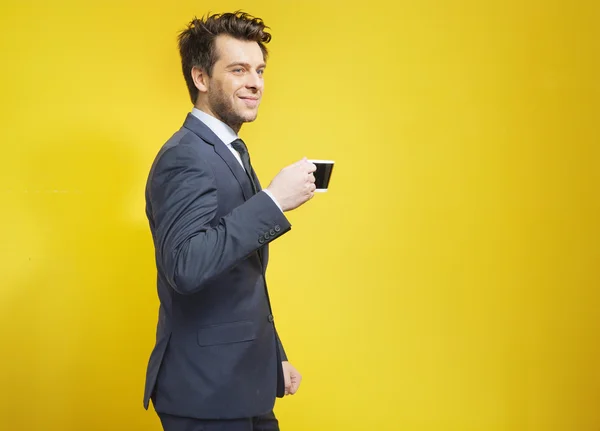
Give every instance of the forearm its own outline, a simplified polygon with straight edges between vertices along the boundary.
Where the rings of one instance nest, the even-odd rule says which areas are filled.
[[[201,224],[189,230],[183,242],[172,241],[166,245],[163,264],[171,285],[180,294],[191,294],[200,290],[207,282],[223,273],[269,242],[290,230],[290,224],[268,195],[259,193],[221,219],[216,227],[208,227]]]

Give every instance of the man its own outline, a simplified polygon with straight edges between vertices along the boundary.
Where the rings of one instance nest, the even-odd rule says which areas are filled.
[[[178,131],[161,148],[151,168],[146,189],[146,211],[155,247],[158,292],[160,303],[156,341],[148,364],[144,402],[146,410],[151,398],[165,431],[203,430],[254,431],[278,430],[278,422],[272,411],[275,399],[297,391],[302,377],[288,361],[275,328],[265,278],[269,243],[292,229],[284,214],[313,198],[315,165],[303,159],[281,170],[266,189],[262,189],[252,168],[246,145],[238,136],[242,123],[255,121],[264,88],[264,71],[270,37],[262,20],[237,12],[209,16],[201,20],[195,18],[178,37],[183,72],[194,108]]]

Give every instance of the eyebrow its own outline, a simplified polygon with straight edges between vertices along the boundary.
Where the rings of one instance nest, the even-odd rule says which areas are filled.
[[[229,68],[235,66],[242,66],[247,68],[251,68],[250,64],[242,62],[235,62],[228,65],[227,64],[227,68]],[[264,68],[266,68],[266,64],[264,63],[262,63],[257,66],[257,69]]]

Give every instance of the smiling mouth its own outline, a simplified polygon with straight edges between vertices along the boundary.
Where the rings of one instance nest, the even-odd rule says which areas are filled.
[[[251,108],[255,108],[258,106],[260,98],[248,97],[240,97],[240,98],[244,103],[247,107]]]

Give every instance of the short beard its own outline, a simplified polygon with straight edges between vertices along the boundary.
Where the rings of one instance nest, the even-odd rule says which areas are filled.
[[[215,114],[215,116],[229,126],[237,133],[238,133],[245,120],[238,115],[232,108],[229,100],[225,97],[223,97],[223,93],[216,91],[209,91],[208,96],[208,100],[211,111]]]

